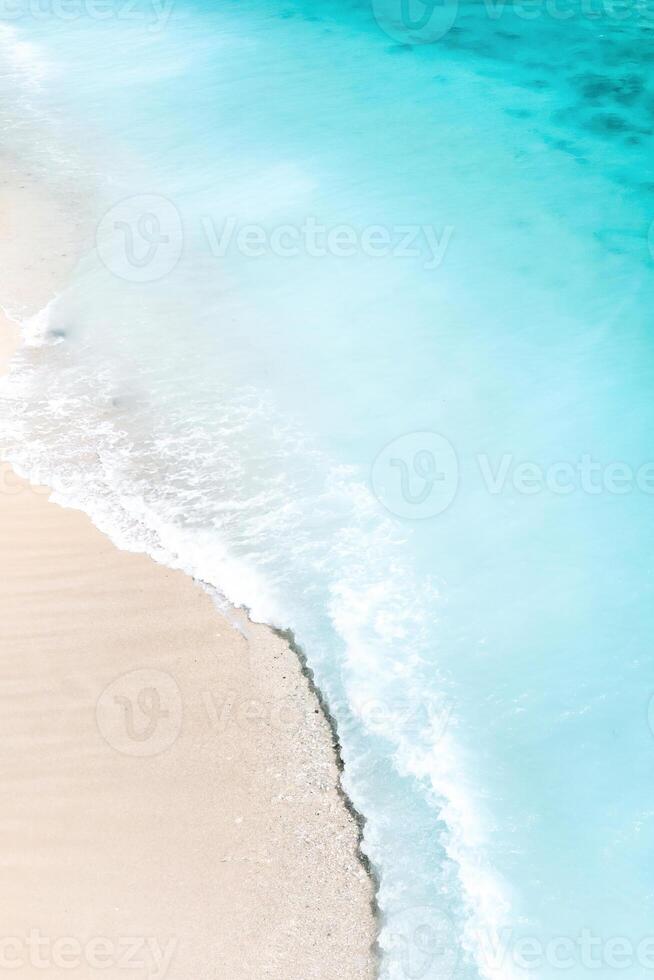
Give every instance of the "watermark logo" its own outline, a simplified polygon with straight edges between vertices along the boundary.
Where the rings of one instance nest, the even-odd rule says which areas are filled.
[[[553,970],[567,975],[571,970],[574,976],[590,975],[603,970],[634,970],[639,978],[649,975],[654,968],[654,936],[630,937],[622,935],[603,936],[587,926],[570,935],[526,935],[505,924],[497,929],[475,928],[466,931],[469,942],[475,950],[475,958],[484,975],[494,976],[541,975],[537,971],[545,971],[549,977]],[[457,975],[458,956],[461,945],[453,921],[441,910],[431,906],[408,909],[391,916],[380,937],[380,944],[386,953],[390,965],[388,972],[389,980],[450,980]]]
[[[0,19],[8,21],[31,20],[39,22],[56,20],[68,23],[86,19],[98,22],[113,20],[145,27],[151,33],[163,29],[169,20],[175,0],[144,0],[140,3],[135,0],[0,0]]]
[[[445,735],[454,707],[454,701],[445,697],[436,702],[429,697],[409,697],[398,695],[387,699],[379,698],[354,699],[350,707],[368,731],[380,737],[395,739],[398,733],[419,733],[428,737],[431,745],[435,745]]]
[[[596,23],[621,24],[627,20],[648,29],[653,23],[652,11],[640,0],[482,0],[465,8],[466,16],[485,17],[493,24],[498,24],[504,17],[515,27],[515,20],[527,22],[543,19],[564,23],[574,18]],[[387,36],[404,45],[430,44],[441,40],[454,26],[459,10],[459,0],[372,0],[372,11],[378,25]]]
[[[654,497],[654,460],[645,460],[634,465],[624,460],[597,460],[589,453],[582,453],[575,458],[541,461],[520,458],[509,452],[499,455],[479,452],[462,459],[466,466],[466,482],[469,488],[494,497],[507,496],[530,497],[549,496],[562,498],[582,494],[591,497],[619,497],[636,493]],[[371,483],[374,494],[388,511],[401,518],[418,520],[436,516],[448,508],[456,496],[459,482],[459,458],[453,446],[444,436],[428,431],[405,434],[395,439],[384,447],[373,462],[371,470]]]
[[[486,967],[489,974],[500,975],[507,971],[513,976],[517,970],[529,975],[540,975],[534,972],[545,970],[548,976],[553,971],[565,972],[572,971],[574,976],[593,975],[599,970],[631,970],[636,967],[636,975],[641,978],[654,968],[654,940],[650,935],[637,939],[618,935],[604,936],[587,927],[580,929],[577,933],[568,935],[531,935],[517,934],[512,927],[504,926],[497,931],[473,930],[473,941],[477,949],[480,962]]]
[[[286,260],[301,259],[378,259],[407,260],[419,264],[427,273],[439,269],[450,246],[455,230],[452,225],[406,224],[370,224],[358,226],[345,223],[329,224],[310,214],[297,222],[272,225],[242,222],[235,214],[221,219],[203,213],[194,232],[196,238],[216,262],[234,256],[257,260],[273,257]],[[186,232],[192,234],[188,222],[185,229],[178,209],[172,201],[159,195],[145,194],[124,199],[108,210],[99,223],[96,236],[96,246],[99,257],[112,274],[127,281],[141,283],[158,281],[175,269],[182,255]]]
[[[158,195],[149,194],[130,197],[118,203],[108,210],[98,225],[96,244],[98,254],[105,267],[117,277],[131,282],[146,283],[159,280],[174,270],[181,257],[184,240],[182,222],[178,209],[169,199]]]
[[[107,936],[95,936],[82,941],[78,937],[70,936],[51,937],[42,933],[40,929],[32,928],[26,935],[0,936],[0,970],[21,971],[18,975],[25,975],[26,969],[32,976],[32,970],[56,971],[58,977],[62,971],[83,970],[86,977],[91,969],[100,971],[111,970],[114,977],[117,971],[124,971],[131,976],[137,975],[148,980],[164,980],[169,970],[178,945],[176,938],[162,944],[156,937],[132,936],[113,939]]]
[[[392,39],[402,44],[430,44],[439,40],[447,34],[454,24],[458,13],[459,0],[372,0],[372,7],[375,20],[383,32]]]
[[[455,973],[458,960],[458,946],[456,933],[452,920],[440,909],[428,906],[406,909],[391,915],[380,937],[380,942],[386,953],[388,980],[451,980]]]
[[[181,694],[175,679],[166,672],[150,669],[138,669],[122,675],[105,688],[96,704],[96,718],[99,731],[107,743],[122,754],[138,757],[151,757],[166,751],[176,740],[181,730],[183,715]]]
[[[204,215],[201,221],[205,239],[214,258],[221,259],[233,252],[248,258],[261,258],[270,255],[287,259],[300,257],[315,258],[351,258],[355,257],[408,259],[420,261],[424,270],[433,271],[441,266],[454,232],[453,226],[447,225],[440,228],[425,224],[373,224],[360,227],[343,223],[333,225],[325,224],[312,215],[297,224],[282,224],[269,228],[259,224],[243,224],[234,216],[229,216],[221,224],[208,215]]]
[[[270,729],[278,733],[297,734],[306,722],[306,713],[315,711],[313,704],[304,704],[300,698],[286,697],[267,702],[251,698],[245,699],[239,698],[237,692],[231,691],[224,695],[218,695],[214,692],[207,690],[201,693],[201,704],[210,731],[220,736],[234,729]]]
[[[453,501],[458,489],[459,471],[457,456],[451,443],[443,436],[433,432],[426,431],[405,434],[388,443],[377,456],[372,466],[371,481],[374,494],[387,510],[396,516],[407,519],[416,520],[431,518],[445,511]]]

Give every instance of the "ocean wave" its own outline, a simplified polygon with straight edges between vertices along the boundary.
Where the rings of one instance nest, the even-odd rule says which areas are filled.
[[[233,605],[245,607],[254,620],[294,630],[341,729],[348,793],[368,820],[363,846],[383,874],[381,948],[397,930],[397,915],[415,900],[406,884],[394,890],[392,827],[384,828],[384,801],[376,799],[357,763],[363,758],[392,761],[393,773],[431,806],[442,847],[428,861],[416,892],[428,887],[432,874],[448,879],[441,863],[444,856],[456,870],[452,873],[443,896],[470,971],[475,960],[480,976],[493,980],[499,976],[480,955],[479,935],[492,936],[510,915],[506,888],[486,860],[481,802],[464,775],[468,767],[452,732],[440,730],[453,707],[433,675],[427,691],[421,675],[442,599],[438,587],[417,579],[403,557],[401,532],[380,510],[356,468],[336,465],[310,444],[308,437],[277,415],[270,398],[247,390],[212,392],[212,418],[201,419],[192,400],[183,417],[173,395],[154,404],[145,396],[136,371],[126,384],[124,364],[96,361],[84,346],[62,336],[68,298],[65,292],[23,325],[24,344],[0,386],[0,439],[4,456],[22,477],[53,488],[52,500],[63,506],[81,509],[122,549],[142,552],[209,585]],[[381,728],[374,710],[384,710]]]

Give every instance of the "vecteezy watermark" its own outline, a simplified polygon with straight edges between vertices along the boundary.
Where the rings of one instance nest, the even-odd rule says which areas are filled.
[[[454,707],[454,702],[448,698],[439,698],[437,702],[429,696],[410,697],[399,694],[385,698],[354,698],[348,707],[370,733],[395,740],[398,732],[406,734],[420,733],[428,736],[430,745],[434,746],[445,735]]]
[[[349,258],[359,255],[375,258],[415,259],[421,260],[423,268],[429,271],[438,268],[442,262],[454,231],[453,227],[448,225],[439,230],[430,225],[418,224],[368,225],[360,228],[342,223],[329,226],[311,215],[298,224],[285,223],[268,228],[260,224],[239,224],[238,219],[231,215],[218,224],[209,216],[203,216],[202,226],[213,257],[222,259],[232,250],[246,257],[258,259],[268,254],[287,259],[303,256],[311,258]]]
[[[174,269],[181,258],[184,242],[183,226],[178,209],[170,200],[160,195],[146,194],[131,197],[120,201],[107,211],[98,225],[96,240],[97,253],[107,269],[117,277],[131,282],[146,283],[160,280]]]
[[[140,757],[151,757],[162,753],[174,743],[181,731],[183,716],[181,693],[176,681],[170,674],[159,670],[144,668],[121,675],[105,688],[96,704],[96,720],[99,731],[110,746],[125,755]]]
[[[320,711],[317,701],[294,692],[272,700],[244,697],[235,690],[222,691],[206,689],[197,691],[183,704],[180,689],[174,678],[167,671],[145,668],[128,672],[113,680],[101,693],[96,705],[97,727],[104,740],[121,754],[140,757],[156,756],[172,747],[181,732],[184,719],[208,739],[233,735],[237,730],[267,733],[272,737],[284,733],[295,737],[302,728],[315,721]],[[442,699],[437,702],[426,697],[409,698],[396,693],[391,696],[361,699],[354,702],[334,703],[330,707],[335,716],[350,709],[369,730],[380,736],[392,737],[397,730],[418,730],[429,734],[432,744],[443,736],[450,718],[454,703]]]
[[[429,44],[434,43],[446,35],[455,23],[458,14],[459,0],[371,0],[374,17],[382,31],[392,39],[402,44]]]
[[[577,459],[556,461],[546,464],[516,459],[513,454],[507,453],[495,459],[486,454],[477,454],[476,461],[483,484],[488,493],[495,495],[502,494],[508,486],[521,495],[530,496],[547,493],[559,496],[567,496],[579,492],[592,496],[605,494],[620,496],[636,491],[649,495],[654,495],[654,461],[647,461],[635,467],[624,461],[603,462],[595,459],[589,454],[582,454]]]
[[[502,927],[491,935],[483,931],[473,930],[472,935],[478,958],[490,973],[498,976],[509,964],[521,971],[525,970],[525,977],[534,976],[534,972],[548,968],[565,971],[565,975],[577,976],[582,972],[594,977],[595,971],[605,968],[619,970],[638,968],[642,971],[654,971],[654,935],[636,938],[622,935],[602,936],[586,926],[573,934],[544,936],[526,935],[508,927]],[[572,975],[566,972],[577,970]]]
[[[357,256],[417,261],[425,271],[432,271],[441,266],[454,232],[451,224],[439,228],[426,224],[371,224],[360,227],[342,223],[330,225],[310,215],[297,222],[271,226],[255,223],[243,223],[233,215],[219,221],[207,213],[198,219],[201,244],[215,260],[223,260],[230,254],[258,260],[268,255],[288,260],[303,257],[314,259],[328,258],[345,259]],[[117,203],[106,212],[99,224],[96,237],[96,250],[105,267],[117,277],[131,282],[144,283],[158,281],[175,269],[183,252],[185,237],[181,216],[175,204],[166,197],[153,194],[131,196]]]
[[[422,906],[400,910],[390,915],[381,932],[380,944],[385,953],[386,973],[388,980],[451,980],[455,973],[459,957],[459,946],[453,921],[441,908]]]
[[[474,950],[474,957],[483,975],[502,976],[507,972],[513,977],[519,975],[530,977],[540,970],[561,970],[566,976],[595,975],[597,970],[606,969],[624,970],[637,968],[641,978],[643,974],[654,975],[654,936],[601,935],[587,926],[569,934],[530,935],[509,926],[501,926],[495,929],[477,928],[469,924],[465,929],[467,950]],[[392,913],[381,930],[380,944],[385,954],[388,980],[451,980],[456,974],[462,941],[453,919],[439,907],[419,906]]]
[[[171,15],[175,0],[0,0],[0,20],[9,21],[31,20],[38,21],[61,21],[69,23],[83,19],[94,21],[104,21],[113,20],[142,25],[150,32],[161,30],[165,27]]]
[[[484,0],[480,3],[466,7],[466,12],[482,13],[490,21],[499,22],[506,12],[511,18],[527,21],[542,19],[566,22],[575,17],[592,21],[622,23],[629,20],[642,24],[654,25],[654,12],[639,0]],[[454,26],[459,12],[459,0],[372,0],[372,11],[378,25],[385,34],[399,43],[415,45],[435,43],[444,37]]]
[[[148,668],[131,671],[117,678],[103,690],[96,704],[96,717],[98,729],[107,743],[122,754],[140,757],[155,757],[170,748],[181,733],[184,715],[190,718],[210,736],[221,737],[237,729],[266,729],[276,732],[297,733],[308,714],[316,712],[314,704],[292,696],[267,701],[242,697],[235,691],[222,692],[203,690],[196,693],[189,704],[183,705],[181,692],[175,679],[165,671]]]
[[[132,936],[113,939],[106,936],[91,937],[83,941],[73,936],[52,937],[45,935],[38,929],[31,929],[26,935],[0,936],[0,970],[17,971],[26,969],[68,971],[83,969],[103,971],[110,969],[114,971],[125,970],[128,976],[135,976],[135,970],[143,980],[165,980],[177,947],[177,939],[171,939],[162,944],[156,938]]]
[[[410,433],[400,436],[389,443],[380,451],[373,463],[371,473],[371,481],[373,492],[386,509],[397,516],[415,520],[433,517],[445,511],[453,501],[458,489],[459,469],[456,453],[451,443],[442,435],[428,431]]]
[[[304,704],[300,699],[289,697],[266,701],[253,698],[241,698],[234,690],[223,694],[207,690],[201,693],[200,700],[210,733],[220,735],[227,733],[231,729],[266,728],[276,732],[294,734],[298,732],[309,712],[315,712],[315,706]]]
[[[575,459],[543,463],[516,458],[511,452],[496,457],[487,453],[476,453],[467,463],[466,471],[469,487],[475,484],[492,497],[510,492],[522,496],[553,495],[563,498],[579,492],[594,497],[602,495],[621,496],[637,492],[654,497],[654,461],[645,461],[635,466],[617,460],[602,462],[586,452]],[[459,483],[459,459],[453,445],[442,435],[426,431],[409,433],[398,437],[384,447],[375,459],[371,468],[371,483],[374,494],[387,510],[401,518],[418,520],[436,516],[448,508],[455,499]]]

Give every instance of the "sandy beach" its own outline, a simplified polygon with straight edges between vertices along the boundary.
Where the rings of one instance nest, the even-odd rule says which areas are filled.
[[[339,774],[330,728],[297,658],[284,640],[238,613],[226,619],[200,584],[141,555],[119,551],[83,514],[51,503],[46,489],[31,487],[3,465],[0,499],[1,766],[5,782],[1,809],[3,885],[0,963],[20,976],[146,977],[155,980],[361,978],[374,976],[373,886],[358,856],[358,828],[339,794]],[[62,245],[62,212],[34,182],[6,172],[1,191],[3,281],[26,308],[40,309],[74,256],[74,245]],[[18,341],[16,330],[5,319],[0,325],[0,371]]]

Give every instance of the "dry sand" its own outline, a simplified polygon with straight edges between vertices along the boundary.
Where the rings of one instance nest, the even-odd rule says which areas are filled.
[[[358,829],[339,794],[337,766],[330,729],[296,657],[282,638],[240,616],[242,633],[218,611],[209,595],[194,581],[141,555],[119,551],[82,513],[52,504],[45,490],[31,487],[3,467],[0,479],[0,770],[3,779],[0,825],[3,888],[0,903],[0,968],[22,964],[15,977],[151,978],[173,980],[309,980],[313,978],[356,980],[374,976],[372,885],[357,855]],[[10,275],[36,308],[52,293],[51,264],[39,257],[40,273],[35,272],[34,242],[65,252],[52,229],[60,217],[39,186],[6,178],[0,184],[0,290]],[[0,359],[7,356],[17,337],[5,320],[0,326]],[[27,224],[33,250],[24,245]]]

